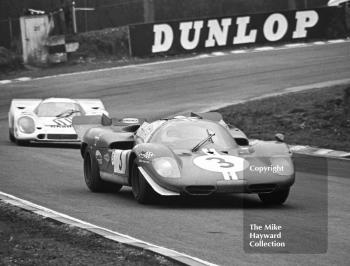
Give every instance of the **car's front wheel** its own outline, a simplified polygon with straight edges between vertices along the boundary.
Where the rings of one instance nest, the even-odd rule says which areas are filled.
[[[122,187],[122,185],[107,182],[101,179],[99,169],[98,163],[95,157],[91,155],[88,151],[86,151],[84,157],[84,176],[85,182],[88,188],[93,192],[108,192],[106,191],[114,192],[118,192]]]
[[[260,193],[258,194],[261,201],[266,204],[271,205],[282,205],[287,199],[289,194],[290,188],[276,191],[269,193]]]
[[[14,136],[12,131],[11,130],[10,128],[9,131],[9,140],[14,143],[16,142],[16,138]]]
[[[135,198],[139,203],[146,204],[151,202],[155,199],[156,195],[156,194],[145,178],[143,176],[139,169],[138,170],[138,166],[135,161],[132,166],[131,180],[132,192]]]
[[[17,145],[22,146],[27,146],[31,143],[30,142],[29,140],[24,140],[16,139],[15,137],[15,141]]]

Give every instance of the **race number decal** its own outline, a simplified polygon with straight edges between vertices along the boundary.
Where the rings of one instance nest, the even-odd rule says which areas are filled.
[[[248,162],[242,158],[234,156],[228,155],[222,155],[218,153],[215,152],[211,153],[207,153],[207,155],[201,156],[194,159],[193,162],[194,164],[203,169],[214,172],[218,172],[222,173],[225,180],[238,180],[237,172],[241,172],[248,167]]]
[[[118,150],[113,150],[111,158],[111,162],[114,167],[114,173],[121,174],[125,174],[126,172],[127,157],[130,150],[120,150],[116,149]]]

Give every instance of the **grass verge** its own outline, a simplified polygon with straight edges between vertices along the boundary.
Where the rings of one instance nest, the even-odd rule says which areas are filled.
[[[13,206],[0,202],[0,265],[129,265],[179,265],[165,258],[143,250],[129,247],[103,238],[88,231],[44,219],[40,216]]]
[[[346,151],[350,151],[350,84],[323,88],[317,88],[303,92],[295,93],[252,101],[215,110],[221,113],[227,122],[236,126],[241,129],[251,138],[270,140],[274,138],[275,133],[283,133],[286,137],[286,142],[290,144],[307,145]]]
[[[0,46],[0,74],[6,74],[11,71],[23,69],[23,65],[22,61],[21,56],[5,48]]]

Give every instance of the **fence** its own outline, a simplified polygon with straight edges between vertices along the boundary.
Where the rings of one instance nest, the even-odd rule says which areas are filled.
[[[247,13],[268,12],[282,10],[310,8],[327,5],[328,0],[227,0],[124,0],[75,0],[76,7],[89,7],[94,8],[94,11],[78,11],[76,15],[78,32],[82,32],[139,23],[177,19],[195,18],[199,18],[215,16],[226,16]],[[59,9],[61,6],[61,0],[0,0],[0,46],[4,46],[9,48],[20,39],[19,18],[23,13],[23,9],[30,8],[47,11],[48,13]],[[64,0],[64,2],[72,2],[72,0]]]

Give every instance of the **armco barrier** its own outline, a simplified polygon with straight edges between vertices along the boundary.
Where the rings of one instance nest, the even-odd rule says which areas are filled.
[[[330,23],[336,18],[341,18],[342,14],[339,8],[328,7],[308,10],[298,10],[258,14],[243,15],[228,17],[212,18],[156,23],[129,25],[130,45],[130,51],[132,56],[144,56],[162,54],[176,54],[197,52],[205,50],[211,50],[224,49],[250,45],[254,45],[271,44],[281,42],[286,42],[305,41],[311,39],[319,39],[328,37],[330,29]]]

